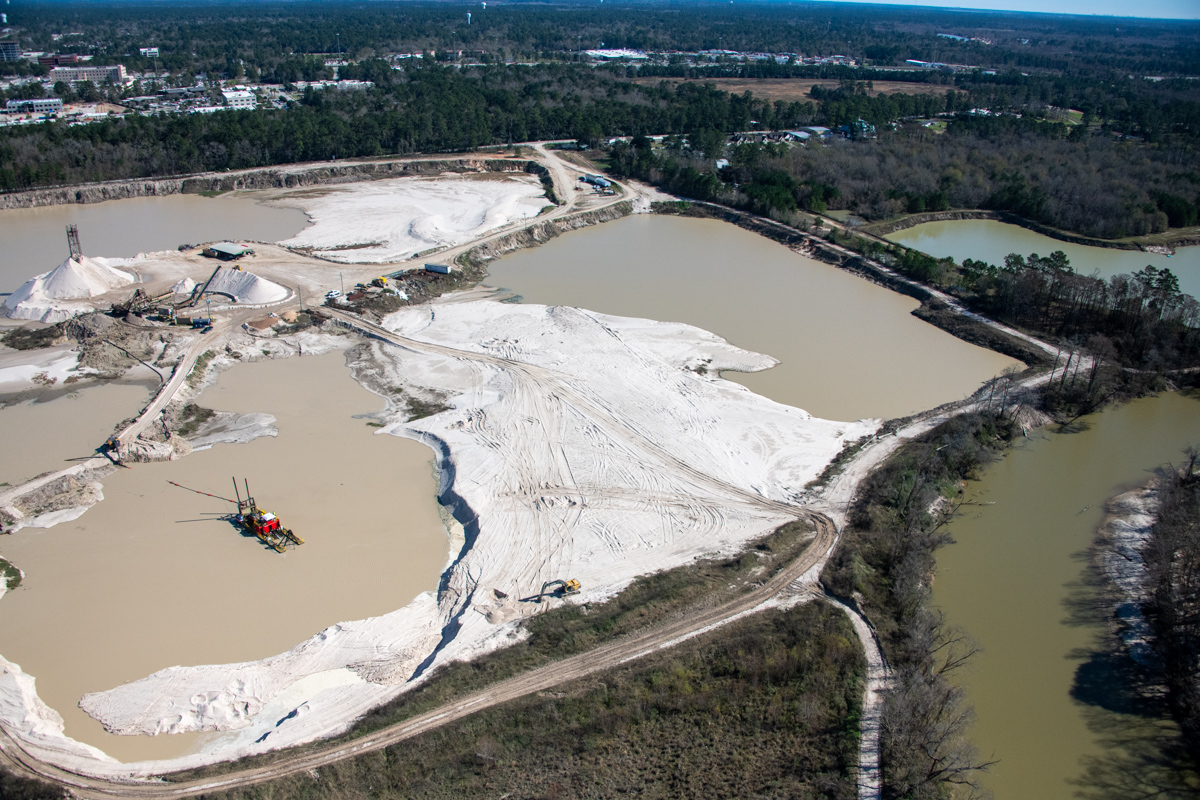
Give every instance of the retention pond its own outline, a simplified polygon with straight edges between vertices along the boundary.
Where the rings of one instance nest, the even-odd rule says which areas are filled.
[[[431,451],[415,441],[380,435],[355,415],[380,410],[382,401],[352,380],[341,352],[326,355],[237,365],[201,396],[203,405],[241,413],[261,411],[275,415],[279,435],[236,445],[220,444],[177,461],[137,465],[105,479],[105,499],[78,519],[46,530],[23,529],[1,541],[2,555],[26,571],[22,587],[0,598],[0,653],[35,677],[40,698],[65,717],[66,735],[95,746],[124,762],[178,756],[199,747],[197,734],[152,737],[111,735],[76,706],[83,693],[107,690],[166,667],[256,660],[283,652],[333,623],[379,615],[403,607],[422,591],[434,590],[447,558],[448,543],[437,503]],[[171,486],[167,481],[232,498],[231,476],[247,477],[257,499],[306,540],[306,545],[281,555],[240,534],[226,518],[232,505]],[[50,438],[68,433],[47,429]]]
[[[899,417],[968,396],[984,382],[1018,361],[964,342],[910,315],[918,301],[875,285],[835,267],[798,255],[778,243],[723,222],[666,216],[638,215],[563,235],[539,247],[510,254],[489,265],[488,284],[506,288],[532,303],[574,306],[610,314],[688,323],[715,333],[742,348],[774,356],[782,363],[762,373],[725,375],[760,394],[830,420]]]
[[[1179,279],[1181,291],[1200,299],[1200,246],[1180,248],[1174,256],[1138,251],[1079,245],[1055,239],[1019,226],[992,220],[955,220],[926,223],[891,233],[885,238],[940,258],[951,257],[961,263],[966,257],[1002,266],[1005,256],[1013,252],[1026,256],[1035,252],[1043,256],[1057,250],[1064,251],[1076,273],[1087,275],[1096,273],[1104,279],[1120,273],[1130,274],[1150,265],[1160,268],[1170,268]]]
[[[1083,621],[1071,610],[1086,591],[1082,585],[1089,551],[1109,498],[1146,482],[1160,465],[1181,462],[1183,448],[1200,442],[1200,397],[1174,393],[1143,399],[1084,418],[1066,433],[1049,426],[987,468],[980,481],[969,484],[966,511],[948,527],[957,542],[939,551],[934,600],[952,623],[966,629],[984,648],[964,680],[978,716],[975,739],[984,760],[999,759],[985,782],[999,800],[1030,798],[1068,800],[1095,775],[1088,762],[1128,754],[1105,749],[1130,720],[1095,704],[1098,695],[1080,692],[1088,653],[1103,630]],[[1115,685],[1099,692],[1102,697],[1118,691]]]

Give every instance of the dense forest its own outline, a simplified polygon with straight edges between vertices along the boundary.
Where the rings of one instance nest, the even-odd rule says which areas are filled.
[[[295,5],[103,6],[85,3],[33,3],[12,14],[23,45],[91,55],[96,63],[119,62],[136,71],[158,66],[174,84],[247,80],[283,84],[334,77],[326,55],[344,58],[337,77],[373,81],[373,89],[359,92],[307,91],[287,108],[205,115],[136,116],[76,126],[58,122],[0,129],[0,191],[339,158],[461,150],[539,139],[569,138],[597,148],[613,137],[676,135],[665,149],[615,147],[611,162],[617,173],[653,180],[687,196],[726,202],[766,213],[847,208],[871,221],[914,212],[973,207],[1006,211],[1052,227],[1110,239],[1194,226],[1200,213],[1200,86],[1179,76],[1200,71],[1200,27],[1193,23],[1123,20],[1119,36],[1112,21],[983,13],[757,5],[732,10],[716,4],[685,8],[515,4],[486,9],[475,4]],[[599,45],[690,50],[708,48],[765,50],[803,55],[845,53],[863,62],[863,68],[720,59],[701,70],[681,57],[659,66],[577,64],[580,49]],[[809,125],[861,127],[860,119],[879,133],[825,146],[726,149],[725,136],[747,130],[787,130]],[[699,82],[632,81],[656,75],[792,79],[805,90],[787,102],[725,92]],[[56,85],[52,90],[66,99],[120,99],[145,90],[136,81],[130,88]],[[994,69],[887,71],[907,58],[957,61]],[[876,94],[873,83],[899,77],[931,91]],[[9,87],[6,97],[35,97],[47,91],[37,82]],[[19,62],[0,66],[11,72],[45,72],[45,67]],[[143,45],[159,46],[160,58],[150,62],[138,52]],[[385,57],[396,52],[426,54],[394,63]],[[476,66],[457,62],[458,50],[472,51]],[[717,172],[713,162],[724,155],[733,163]]]
[[[968,117],[952,120],[945,134],[934,134],[922,129],[865,140],[799,148],[744,146],[731,148],[729,168],[711,171],[706,153],[688,147],[652,149],[647,142],[617,143],[610,161],[616,173],[648,180],[695,199],[714,200],[762,213],[848,209],[868,220],[879,220],[905,213],[970,208],[1004,210],[1049,226],[1096,237],[1117,238],[1195,225],[1200,204],[1200,176],[1191,163],[1196,151],[1190,142],[1148,147],[1085,131],[1083,136],[1055,135],[1058,123],[1049,123],[1051,136],[1037,130],[1018,130],[990,135]]]
[[[903,64],[908,59],[970,64],[991,68],[1067,72],[1139,73],[1160,76],[1200,74],[1200,52],[1195,48],[1196,23],[1173,21],[1076,17],[918,8],[810,4],[744,3],[696,2],[688,6],[642,3],[502,3],[483,9],[479,3],[429,3],[381,4],[312,2],[121,4],[102,2],[43,2],[11,6],[8,17],[31,48],[92,53],[101,61],[121,62],[133,69],[150,69],[152,61],[139,56],[139,47],[158,46],[161,52],[159,65],[173,71],[235,73],[241,64],[260,71],[294,54],[344,54],[356,60],[386,53],[466,48],[483,50],[498,59],[532,60],[598,46],[689,51],[708,49],[755,50],[801,54],[846,54],[879,66]],[[963,40],[935,36],[937,32],[963,36]]]

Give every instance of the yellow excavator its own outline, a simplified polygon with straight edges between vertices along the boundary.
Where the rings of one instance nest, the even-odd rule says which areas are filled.
[[[546,595],[557,596],[561,597],[576,594],[580,592],[581,588],[579,581],[572,579],[558,579],[545,582],[542,587],[540,592],[535,599],[536,602],[541,602]]]

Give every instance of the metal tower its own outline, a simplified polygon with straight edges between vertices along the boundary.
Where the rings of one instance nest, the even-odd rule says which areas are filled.
[[[70,257],[74,259],[82,257],[82,250],[80,245],[77,226],[72,224],[67,226],[66,230],[68,242],[70,250]]]

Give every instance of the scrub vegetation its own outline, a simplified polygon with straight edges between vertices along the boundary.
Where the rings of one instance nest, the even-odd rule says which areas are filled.
[[[865,664],[846,615],[828,604],[813,602],[790,610],[765,612],[730,625],[704,637],[620,668],[507,704],[377,752],[238,792],[209,795],[213,798],[346,798],[367,796],[425,798],[504,796],[527,798],[704,797],[808,797],[850,800],[856,796],[853,770],[857,764],[857,723]]]
[[[978,776],[988,765],[980,761],[969,738],[973,712],[953,674],[968,662],[976,647],[964,633],[949,626],[930,604],[936,549],[952,541],[942,527],[962,483],[1006,447],[1014,425],[1001,415],[973,413],[956,416],[901,449],[863,481],[851,510],[849,524],[839,548],[824,570],[822,580],[829,592],[858,604],[877,632],[895,683],[884,699],[881,748],[884,797],[929,800],[945,797],[956,787],[965,796],[976,796]]]
[[[45,782],[18,777],[0,769],[0,798],[7,800],[61,800],[69,796],[65,789]]]
[[[1195,471],[1200,452],[1194,448],[1188,451],[1188,461],[1183,468],[1164,477],[1160,486],[1157,521],[1143,550],[1148,572],[1150,598],[1146,608],[1153,632],[1153,648],[1161,664],[1168,692],[1168,705],[1181,730],[1188,757],[1195,768],[1200,769],[1200,476]]]

